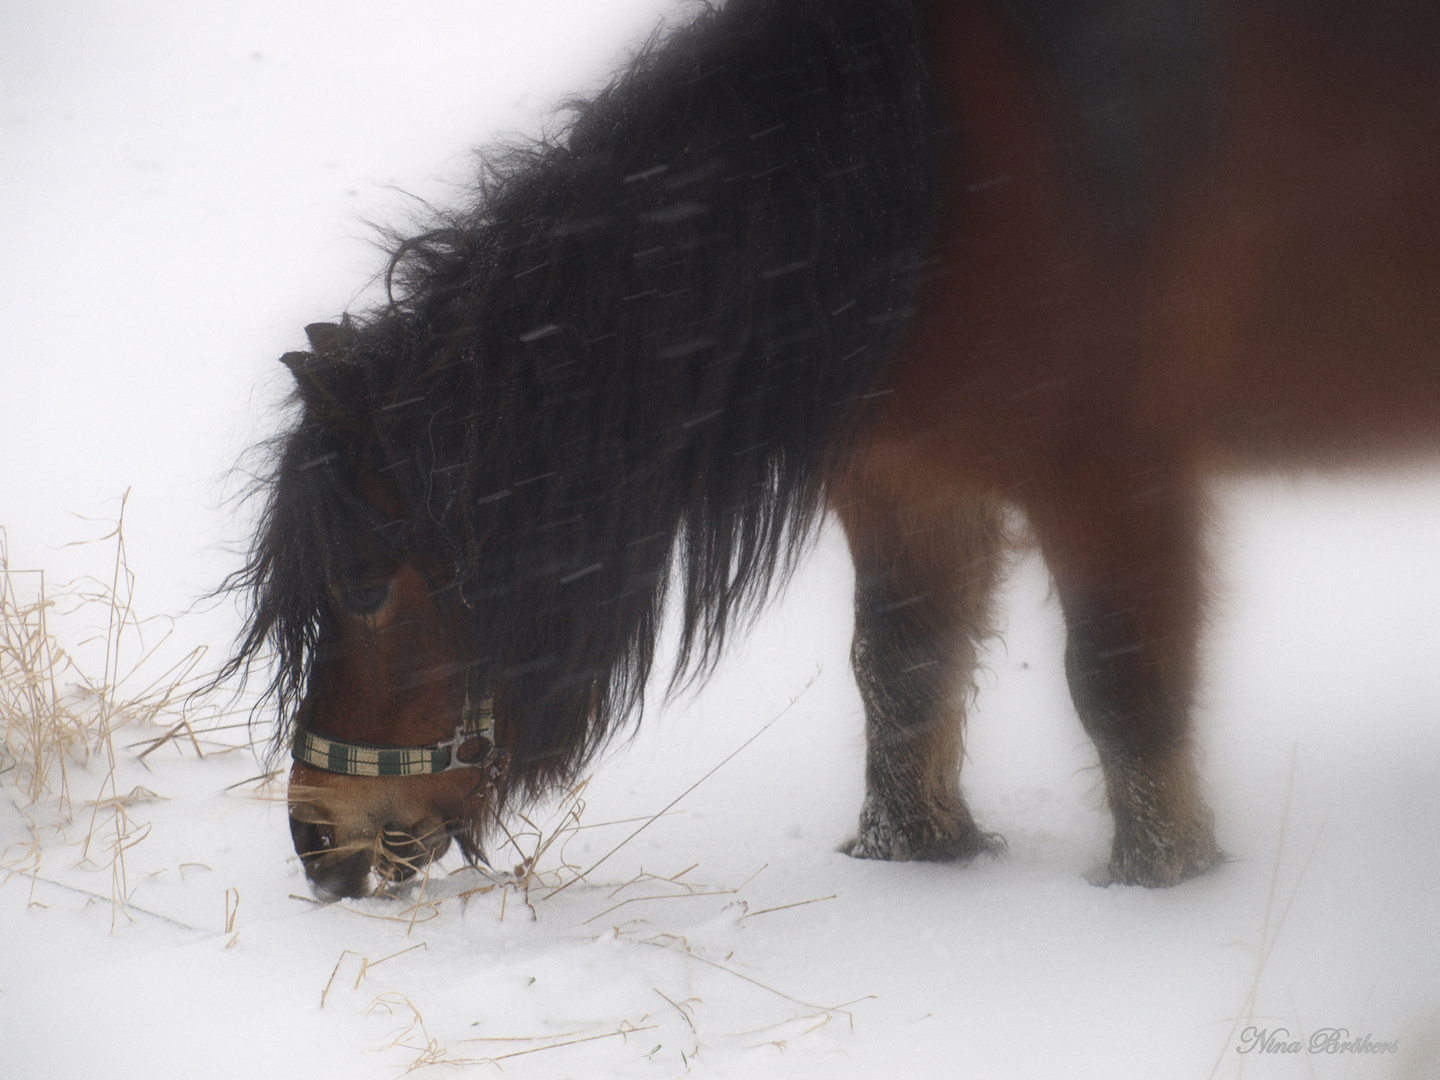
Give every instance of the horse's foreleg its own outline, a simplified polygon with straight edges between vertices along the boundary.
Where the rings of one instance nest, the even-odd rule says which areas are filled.
[[[836,499],[836,507],[845,527],[856,569],[855,631],[851,657],[865,709],[867,740],[865,796],[857,835],[843,850],[855,857],[901,860],[965,860],[1004,843],[978,829],[959,791],[959,773],[965,709],[971,693],[978,645],[988,634],[990,598],[1002,556],[1003,520],[999,508],[985,497],[945,500],[934,497],[904,500],[872,489]]]
[[[1099,752],[1115,829],[1107,880],[1149,886],[1173,885],[1198,874],[1219,861],[1211,814],[1201,794],[1189,738],[1189,720],[1200,606],[1198,504],[1183,476],[1156,469],[1115,482],[1100,469],[1095,476],[1075,467],[1030,513],[1054,578],[1067,625],[1066,672],[1076,710]]]

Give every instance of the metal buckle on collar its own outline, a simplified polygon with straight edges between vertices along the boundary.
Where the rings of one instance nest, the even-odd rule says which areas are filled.
[[[449,762],[440,771],[461,768],[479,768],[490,764],[498,755],[494,740],[493,699],[485,698],[478,707],[472,706],[468,691],[463,708],[461,725],[450,739],[435,745],[435,749],[448,752]],[[480,744],[478,756],[468,761],[462,759],[460,755],[461,748],[472,742]]]

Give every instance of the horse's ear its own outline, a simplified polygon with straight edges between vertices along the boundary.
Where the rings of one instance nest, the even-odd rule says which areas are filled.
[[[346,342],[355,334],[355,326],[347,312],[338,324],[318,322],[307,325],[304,330],[316,355],[329,359],[341,359],[344,355]]]
[[[369,392],[362,364],[345,358],[343,342],[350,325],[343,321],[340,325],[320,323],[308,325],[306,331],[314,352],[288,352],[280,358],[291,371],[296,381],[298,395],[305,407],[307,418],[332,434],[345,435],[352,433],[362,415]]]

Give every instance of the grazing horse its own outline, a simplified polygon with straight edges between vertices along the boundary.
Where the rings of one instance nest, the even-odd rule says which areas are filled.
[[[1203,479],[1215,470],[1377,459],[1430,445],[1440,425],[1440,9],[1430,0],[729,0],[650,44],[552,140],[490,152],[470,202],[394,243],[383,307],[308,328],[309,350],[286,354],[302,413],[280,443],[266,512],[248,564],[233,580],[252,600],[234,671],[273,651],[272,695],[293,745],[290,802],[295,845],[318,891],[349,896],[409,874],[455,839],[472,859],[503,806],[571,779],[608,735],[637,714],[667,598],[681,617],[675,685],[707,674],[726,639],[787,574],[827,509],[842,522],[857,571],[853,663],[867,718],[866,791],[851,856],[963,861],[1000,845],[971,818],[958,783],[965,709],[1014,510],[1021,512],[1050,569],[1068,630],[1064,664],[1077,712],[1098,749],[1114,826],[1110,881],[1165,887],[1203,872],[1220,858],[1189,745],[1202,581]]]

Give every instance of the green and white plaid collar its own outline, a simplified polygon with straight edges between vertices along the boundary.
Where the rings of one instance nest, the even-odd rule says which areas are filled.
[[[393,747],[351,742],[322,736],[297,725],[292,742],[292,759],[311,767],[340,775],[366,777],[392,777],[434,774],[461,768],[482,768],[492,763],[498,755],[493,736],[494,723],[492,703],[488,698],[477,708],[472,708],[467,698],[461,727],[447,741],[420,746]]]

